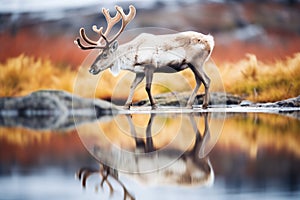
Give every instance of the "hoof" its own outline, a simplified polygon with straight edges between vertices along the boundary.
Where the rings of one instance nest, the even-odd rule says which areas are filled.
[[[123,107],[123,109],[129,110],[131,105],[129,104],[125,104]]]
[[[189,109],[193,109],[193,106],[191,105],[187,105],[186,108]]]
[[[152,110],[156,110],[158,107],[155,105],[151,105]]]

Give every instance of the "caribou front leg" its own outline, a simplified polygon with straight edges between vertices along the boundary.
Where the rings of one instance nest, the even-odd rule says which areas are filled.
[[[130,92],[126,102],[124,106],[124,109],[129,109],[132,104],[132,100],[133,98],[134,92],[138,84],[141,83],[145,76],[143,73],[137,73],[133,82],[130,88]]]

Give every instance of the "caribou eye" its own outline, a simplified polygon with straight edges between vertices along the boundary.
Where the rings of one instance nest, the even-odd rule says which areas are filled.
[[[115,40],[113,44],[112,44],[110,48],[110,52],[112,53],[117,50],[118,46],[118,42],[116,41]]]
[[[103,52],[102,55],[103,58],[107,58],[108,56],[107,52]]]

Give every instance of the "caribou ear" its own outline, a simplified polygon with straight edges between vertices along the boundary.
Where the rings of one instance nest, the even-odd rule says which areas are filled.
[[[118,47],[118,42],[119,41],[115,40],[112,45],[111,45],[109,49],[110,51],[110,53],[112,53],[116,51]]]

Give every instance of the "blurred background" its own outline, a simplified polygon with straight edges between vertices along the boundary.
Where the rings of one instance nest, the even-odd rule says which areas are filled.
[[[216,42],[216,47],[212,57],[218,63],[226,61],[235,61],[244,57],[246,53],[254,53],[259,59],[268,60],[279,59],[298,51],[300,42],[299,36],[300,32],[299,12],[300,6],[298,0],[282,1],[278,0],[270,1],[238,1],[214,0],[210,1],[196,0],[185,1],[181,0],[140,0],[132,1],[122,0],[118,1],[114,0],[68,0],[62,1],[56,0],[44,2],[36,0],[1,0],[0,15],[0,37],[1,47],[0,62],[4,61],[10,57],[17,56],[22,53],[30,55],[45,57],[59,63],[66,63],[76,66],[81,63],[86,54],[78,49],[72,42],[78,35],[78,30],[82,25],[89,31],[94,23],[100,26],[104,23],[101,11],[102,7],[109,8],[111,12],[115,12],[114,5],[119,4],[125,9],[132,3],[137,9],[137,15],[129,28],[156,27],[168,28],[178,31],[193,30],[214,35]]]

